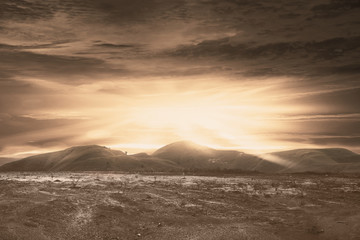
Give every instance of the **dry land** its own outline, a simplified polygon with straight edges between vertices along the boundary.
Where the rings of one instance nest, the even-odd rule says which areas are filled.
[[[255,239],[360,239],[360,180],[359,176],[301,174],[287,175],[263,175],[259,174],[235,176],[182,176],[105,173],[90,172],[92,173],[0,173],[0,240],[45,240],[56,239],[60,240],[123,239],[202,239],[206,240]]]

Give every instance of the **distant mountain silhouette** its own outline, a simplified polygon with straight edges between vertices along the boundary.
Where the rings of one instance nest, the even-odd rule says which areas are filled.
[[[165,146],[154,152],[152,156],[154,156],[170,160],[176,163],[185,169],[202,169],[207,170],[212,169],[227,170],[259,171],[270,172],[282,167],[276,163],[270,162],[256,156],[237,151],[229,150],[218,150],[206,147],[187,141],[180,141]]]
[[[280,172],[305,172],[309,171],[314,172],[360,172],[360,155],[343,148],[327,148],[325,149],[298,149],[286,151],[276,152],[267,155],[278,157],[277,158],[281,161],[284,168]]]
[[[0,171],[119,171],[130,172],[147,171],[169,172],[178,171],[254,171],[270,173],[297,172],[360,172],[360,155],[352,152],[346,149],[337,148],[321,149],[299,149],[287,151],[275,152],[259,156],[252,155],[237,151],[229,150],[218,150],[200,145],[187,141],[180,141],[165,146],[159,149],[152,154],[142,153],[127,155],[123,151],[112,150],[106,147],[94,145],[73,147],[60,151],[42,154],[29,157],[16,161],[10,162],[0,166]]]
[[[182,141],[180,142],[176,142],[165,146],[159,149],[152,154],[152,156],[164,159],[168,159],[185,168],[201,168],[208,167],[211,163],[210,159],[214,157],[215,150],[210,148],[206,147],[187,141]]]
[[[90,145],[88,146],[81,146],[73,147],[60,151],[42,154],[29,157],[10,163],[6,164],[1,167],[2,170],[19,171],[51,171],[72,170],[77,168],[77,166],[82,165],[86,168],[89,167],[84,164],[84,161],[91,161],[91,159],[96,158],[112,157],[120,155],[126,155],[120,151],[114,151],[109,149],[105,147],[101,147],[96,145]]]
[[[112,150],[106,147],[95,145],[90,145],[86,146],[79,146],[70,148],[60,151],[42,154],[29,157],[0,166],[0,171],[141,171],[169,171],[178,169],[178,166],[170,161],[163,159],[152,158],[152,157],[143,155],[135,156],[127,156],[124,152],[116,150]]]

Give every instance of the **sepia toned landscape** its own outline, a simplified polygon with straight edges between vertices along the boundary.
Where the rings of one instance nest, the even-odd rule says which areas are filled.
[[[113,240],[118,239],[187,240],[360,240],[360,0],[45,0],[0,0],[0,240]]]

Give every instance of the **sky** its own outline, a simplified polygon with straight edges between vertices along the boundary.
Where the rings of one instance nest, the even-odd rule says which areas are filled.
[[[0,5],[0,156],[18,157],[80,145],[96,144],[133,152],[148,151],[175,141],[188,140],[216,148],[237,149],[252,152],[265,152],[301,148],[345,147],[360,154],[360,0],[271,0],[260,1],[244,0],[74,0],[1,0]]]

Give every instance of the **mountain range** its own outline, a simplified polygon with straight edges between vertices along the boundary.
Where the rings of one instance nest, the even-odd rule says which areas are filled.
[[[260,155],[259,156],[232,150],[219,150],[203,146],[187,141],[180,141],[165,146],[155,151],[153,154],[141,153],[130,155],[118,150],[113,150],[106,147],[95,145],[79,146],[73,147],[60,151],[31,156],[23,159],[9,162],[0,166],[0,171],[111,171],[134,172],[177,172],[190,171],[194,172],[203,171],[231,171],[235,172],[246,171],[252,171],[270,173],[318,172],[360,172],[360,155],[343,148],[311,149],[298,149],[287,151],[276,152]]]

